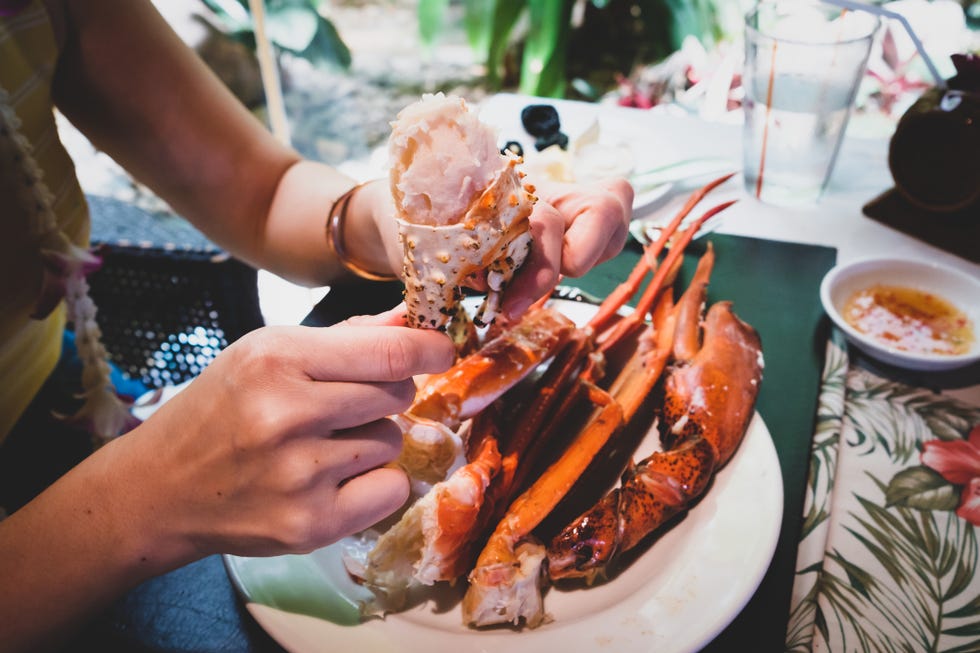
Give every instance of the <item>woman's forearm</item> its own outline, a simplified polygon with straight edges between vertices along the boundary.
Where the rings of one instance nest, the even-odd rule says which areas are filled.
[[[280,181],[265,224],[261,257],[268,268],[296,282],[311,285],[325,285],[352,277],[351,273],[343,267],[329,243],[328,218],[336,200],[355,185],[355,181],[320,163],[303,161],[292,166]],[[389,274],[397,270],[400,250],[392,217],[394,212],[386,180],[379,179],[358,187],[351,197],[336,235],[341,241],[341,249],[356,261],[358,266],[379,274]]]
[[[125,457],[115,453],[128,443],[119,439],[88,458],[28,504],[0,523],[0,634],[0,651],[36,650],[55,646],[69,638],[76,628],[141,581],[190,561],[193,552],[157,535],[161,520],[152,519],[153,505],[141,506],[147,494],[139,485],[150,486],[150,480]]]

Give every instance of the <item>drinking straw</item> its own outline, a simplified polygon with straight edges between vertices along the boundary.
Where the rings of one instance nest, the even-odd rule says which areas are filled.
[[[278,69],[271,43],[265,31],[265,21],[264,0],[249,0],[249,4],[252,14],[256,43],[256,49],[271,128],[274,135],[281,143],[288,146],[291,140],[281,87],[278,74]]]
[[[854,0],[822,0],[823,2],[846,9],[862,11],[898,21],[903,27],[912,41],[934,79],[938,88],[942,89],[946,87],[946,82],[942,77],[906,18],[899,13],[877,6]]]

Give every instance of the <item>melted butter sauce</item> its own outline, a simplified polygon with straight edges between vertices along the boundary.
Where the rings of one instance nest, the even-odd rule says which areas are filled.
[[[943,298],[933,294],[902,286],[875,285],[854,293],[844,305],[843,318],[857,330],[894,348],[912,353],[951,355],[964,354],[968,352],[975,338],[973,324],[965,314]]]

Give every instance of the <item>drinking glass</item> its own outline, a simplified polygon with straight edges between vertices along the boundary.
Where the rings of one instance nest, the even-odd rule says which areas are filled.
[[[745,62],[742,81],[744,90],[743,173],[747,191],[762,201],[780,205],[812,204],[820,198],[830,178],[880,19],[869,13],[845,10],[822,2],[803,0],[762,0],[745,17]]]

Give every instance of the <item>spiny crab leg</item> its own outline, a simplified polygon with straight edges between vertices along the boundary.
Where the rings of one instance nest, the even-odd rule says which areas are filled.
[[[400,238],[404,252],[405,300],[411,327],[443,329],[454,314],[466,279],[486,274],[487,297],[473,319],[479,324],[491,323],[499,309],[501,292],[530,253],[531,237],[529,217],[536,198],[516,167],[521,160],[500,154],[495,131],[483,123],[462,98],[440,95],[425,94],[421,101],[404,108],[393,123],[389,144],[391,163],[390,180]]]
[[[730,179],[736,173],[729,173],[710,182],[693,193],[671,221],[661,232],[657,240],[644,248],[643,259],[646,265],[639,265],[634,268],[627,280],[614,289],[603,303],[596,315],[589,321],[589,326],[598,331],[604,330],[609,322],[615,315],[617,310],[638,291],[643,279],[648,271],[658,269],[657,259],[682,222],[699,202],[713,189]]]
[[[603,336],[600,345],[601,352],[609,348],[609,343],[614,343],[626,333],[634,328],[643,321],[650,310],[658,295],[676,273],[684,251],[702,225],[710,218],[734,204],[738,200],[731,200],[711,208],[703,214],[681,233],[677,240],[672,246],[664,260],[656,270],[653,280],[638,301],[636,309],[622,320],[609,328]]]

